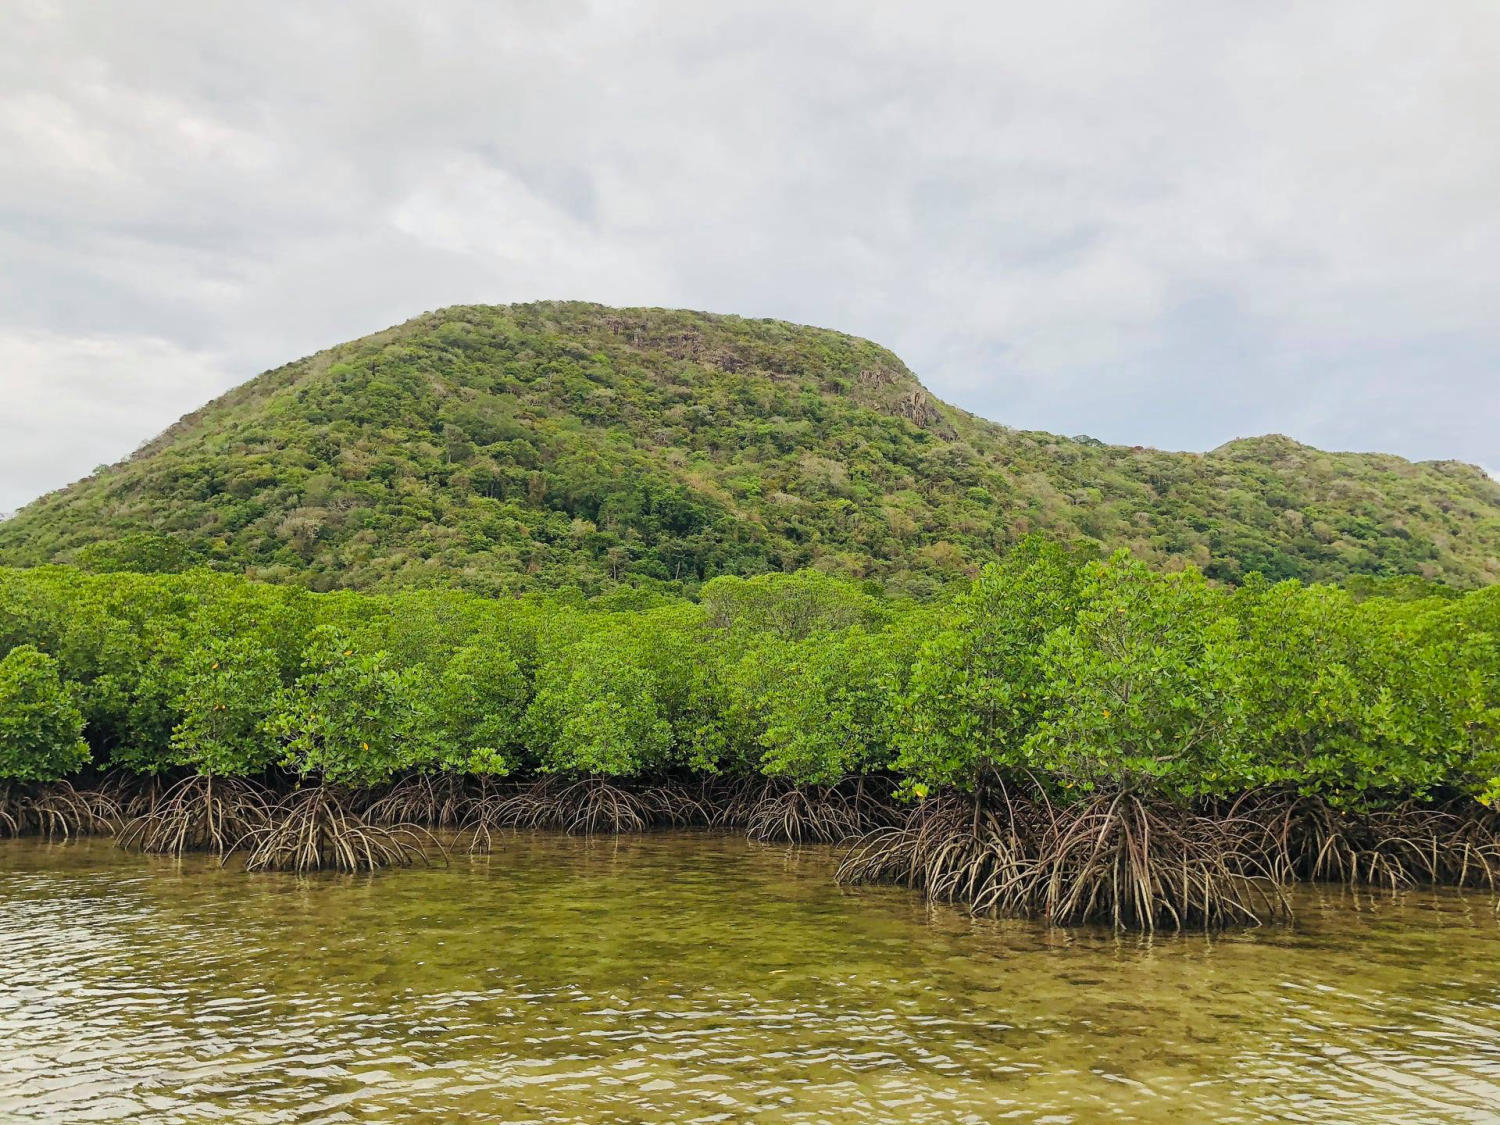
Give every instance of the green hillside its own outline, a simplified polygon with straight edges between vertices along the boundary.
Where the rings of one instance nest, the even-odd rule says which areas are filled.
[[[458,585],[484,591],[653,579],[689,586],[712,575],[814,567],[922,594],[996,556],[1030,530],[1128,548],[1159,568],[1191,564],[1230,582],[1249,572],[1337,581],[1356,574],[1417,575],[1464,587],[1500,580],[1500,485],[1467,464],[1319,451],[1277,435],[1232,442],[1205,455],[1122,447],[997,426],[933,398],[896,356],[872,343],[828,330],[695,312],[544,303],[445,309],[260,375],[178,422],[126,461],[36,501],[0,526],[0,564],[74,562],[97,569],[178,569],[195,563],[320,588]]]

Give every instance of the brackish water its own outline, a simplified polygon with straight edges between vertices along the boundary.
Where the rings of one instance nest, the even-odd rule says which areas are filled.
[[[738,838],[683,833],[616,840],[516,837],[492,857],[369,877],[247,876],[196,857],[181,863],[120,853],[108,842],[0,841],[0,1121],[261,1122],[453,1121],[558,1122],[1461,1122],[1500,1121],[1500,925],[1489,896],[1423,892],[1396,897],[1299,890],[1297,926],[1216,937],[1139,938],[970,919],[895,888],[841,889],[832,884],[833,851],[753,845]]]

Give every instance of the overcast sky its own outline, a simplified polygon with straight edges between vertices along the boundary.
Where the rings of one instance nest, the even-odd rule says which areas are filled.
[[[939,395],[1005,424],[1170,448],[1208,449],[1234,437],[1279,430],[1313,444],[1500,465],[1500,9],[1496,0],[1124,0],[1088,2],[712,2],[253,3],[2,0],[0,37],[0,511],[121,457],[188,409],[266,368],[446,304],[572,298],[773,316],[855,332],[894,348]]]

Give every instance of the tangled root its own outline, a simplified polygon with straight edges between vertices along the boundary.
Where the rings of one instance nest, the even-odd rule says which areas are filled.
[[[741,829],[747,827],[767,789],[765,782],[754,778],[738,777],[705,783],[704,799],[709,809],[709,826],[722,829]]]
[[[1261,856],[1245,846],[1231,822],[1204,817],[1172,805],[1154,805],[1130,794],[1105,796],[1060,809],[1001,790],[978,800],[949,795],[923,802],[910,813],[905,823],[868,832],[845,856],[836,876],[843,883],[895,882],[923,890],[930,899],[961,903],[974,913],[1042,918],[1056,925],[1099,923],[1140,930],[1256,924],[1287,916],[1289,903]]]
[[[0,838],[21,835],[25,821],[21,797],[13,792],[10,786],[0,787]]]
[[[782,841],[789,843],[833,843],[855,837],[871,827],[861,803],[837,786],[797,786],[768,783],[750,813],[745,831],[751,840]]]
[[[95,790],[78,790],[69,780],[16,788],[8,787],[0,789],[0,836],[40,835],[50,839],[109,833],[115,830],[119,817],[119,809],[105,794]]]
[[[469,850],[471,854],[489,853],[492,849],[494,833],[514,830],[518,826],[514,815],[515,801],[520,792],[515,785],[495,786],[486,781],[481,783],[481,791],[471,802],[459,828],[460,835],[469,835]]]
[[[1469,799],[1460,799],[1442,810],[1457,821],[1457,829],[1452,836],[1444,838],[1448,846],[1441,851],[1438,882],[1448,885],[1464,887],[1484,887],[1493,891],[1500,888],[1500,813]]]
[[[470,851],[481,852],[491,849],[494,832],[523,829],[551,829],[573,834],[618,834],[642,832],[659,816],[661,805],[599,777],[570,780],[548,775],[528,785],[479,797],[473,804],[461,827],[471,836]]]
[[[642,831],[646,828],[651,811],[649,806],[637,795],[601,779],[591,778],[572,783],[559,794],[556,803],[559,812],[558,821],[568,834],[617,834]]]
[[[116,808],[121,819],[130,821],[150,813],[162,798],[166,787],[159,774],[136,774],[117,768],[106,775],[98,786],[98,792]]]
[[[463,775],[443,771],[437,775],[423,773],[413,774],[400,780],[365,809],[364,816],[371,823],[386,826],[414,823],[442,829],[458,829],[467,817],[474,800]]]
[[[117,840],[120,847],[158,854],[181,855],[188,851],[204,851],[222,856],[232,852],[255,832],[269,827],[271,816],[269,800],[262,788],[244,779],[195,774],[172,785],[150,810],[130,819]]]
[[[714,821],[715,810],[711,793],[705,784],[694,788],[670,779],[651,786],[640,793],[640,803],[651,826],[678,828],[708,826]]]
[[[21,803],[22,829],[37,833],[50,839],[89,835],[107,835],[115,830],[121,818],[120,809],[109,796],[98,790],[78,790],[69,781],[58,781],[41,786]]]
[[[1438,807],[1409,801],[1392,808],[1359,813],[1336,809],[1317,797],[1281,796],[1262,799],[1252,807],[1248,817],[1262,825],[1261,836],[1268,856],[1281,878],[1385,887],[1392,890],[1423,884],[1500,888],[1500,821],[1493,812],[1469,800]]]
[[[1012,900],[1025,900],[1025,890],[1034,883],[1037,866],[1034,843],[1034,808],[1005,796],[998,810],[970,798],[950,794],[917,804],[902,823],[878,827],[864,835],[845,856],[836,873],[839,883],[895,883],[924,890],[930,899],[968,903],[976,913],[1001,913]]]
[[[273,809],[267,825],[251,830],[240,843],[249,850],[245,865],[247,871],[292,871],[300,874],[320,870],[358,872],[433,862],[429,848],[446,858],[442,845],[431,833],[417,825],[374,825],[345,808],[338,795],[326,785],[295,792]]]
[[[1027,898],[1035,913],[1058,925],[1105,921],[1118,929],[1215,928],[1231,925],[1257,925],[1288,916],[1289,904],[1273,870],[1223,821],[1169,805],[1150,803],[1131,793],[1099,797],[1059,811],[1041,843],[1036,881]]]

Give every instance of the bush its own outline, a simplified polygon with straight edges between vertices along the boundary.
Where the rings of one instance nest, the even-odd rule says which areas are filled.
[[[74,702],[74,692],[60,679],[57,661],[28,644],[13,648],[0,663],[0,778],[31,782],[55,781],[77,771],[90,761],[89,749],[82,737],[84,718]]]

